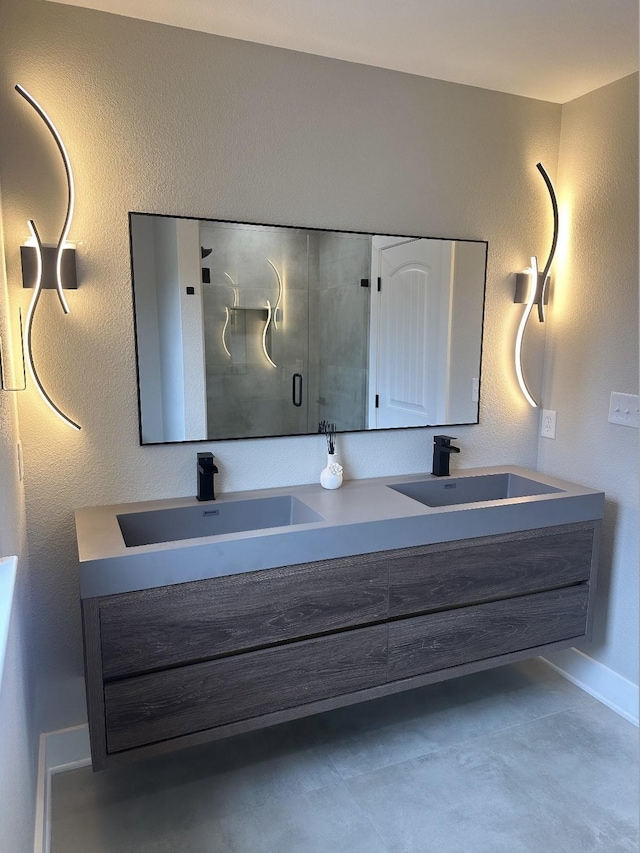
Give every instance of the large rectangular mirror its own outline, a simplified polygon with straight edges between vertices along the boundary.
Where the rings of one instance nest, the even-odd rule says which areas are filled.
[[[487,247],[486,242],[377,235],[130,213],[130,227],[139,392],[141,444],[317,433],[321,421],[334,423],[338,431],[477,423]]]

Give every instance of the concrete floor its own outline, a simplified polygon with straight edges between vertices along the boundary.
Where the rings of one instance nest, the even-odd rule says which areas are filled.
[[[560,677],[539,661],[529,661],[406,693],[97,774],[86,768],[53,776],[52,853],[323,853],[618,853],[638,851],[638,729]]]

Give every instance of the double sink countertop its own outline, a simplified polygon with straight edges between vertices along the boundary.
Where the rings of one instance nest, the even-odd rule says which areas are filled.
[[[457,470],[451,478],[437,478],[425,473],[346,481],[340,489],[329,491],[316,484],[221,494],[214,502],[200,502],[191,497],[91,507],[76,510],[76,528],[80,565],[81,594],[84,599],[244,572],[381,551],[515,532],[603,518],[604,493],[518,466],[495,467]],[[319,516],[321,520],[148,544],[127,546],[117,516],[188,508],[210,514],[211,508],[223,510],[226,504],[280,496],[292,496]],[[392,487],[431,481],[448,482],[491,474],[513,474],[557,490],[549,493],[429,507]]]

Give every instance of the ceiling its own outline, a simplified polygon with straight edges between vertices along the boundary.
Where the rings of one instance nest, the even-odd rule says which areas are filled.
[[[289,49],[556,102],[561,104],[638,70],[638,0],[52,0],[58,2]]]

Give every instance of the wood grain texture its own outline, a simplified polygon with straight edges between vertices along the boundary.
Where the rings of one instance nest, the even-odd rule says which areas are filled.
[[[572,645],[585,636],[597,558],[599,522],[583,523],[392,551],[210,579],[82,602],[87,690],[94,769],[254,729]],[[394,622],[371,625],[387,619],[389,608]]]
[[[590,575],[594,533],[593,523],[515,533],[487,539],[453,543],[407,549],[390,553],[389,615],[393,617],[528,593],[564,586],[587,580]]]
[[[81,608],[84,651],[84,664],[90,743],[92,762],[94,770],[104,769],[106,765],[106,733],[100,635],[99,614],[99,606],[96,599],[82,600]]]
[[[108,754],[106,758],[106,767],[126,766],[133,760],[167,754],[178,749],[201,745],[217,740],[279,724],[311,715],[375,699],[472,673],[483,671],[570,647],[583,638],[577,637],[520,651],[396,681],[306,704],[244,720],[227,724],[143,746]]]
[[[586,639],[588,643],[592,640],[595,614],[596,595],[599,561],[601,547],[602,527],[602,521],[598,520],[594,522],[594,536],[591,560],[591,567],[589,579],[589,584],[590,592],[587,613],[587,618]]]
[[[589,585],[582,585],[456,609],[402,620],[389,624],[389,657],[388,680],[392,681],[533,647],[585,634]]]
[[[233,652],[340,629],[387,618],[388,563],[379,553],[227,576],[120,595],[102,599],[100,610],[104,678],[108,679],[206,659]]]
[[[230,722],[254,717],[383,683],[386,678],[387,650],[387,625],[378,625],[328,636],[123,680],[106,684],[105,689],[108,752],[113,752],[202,730]]]

